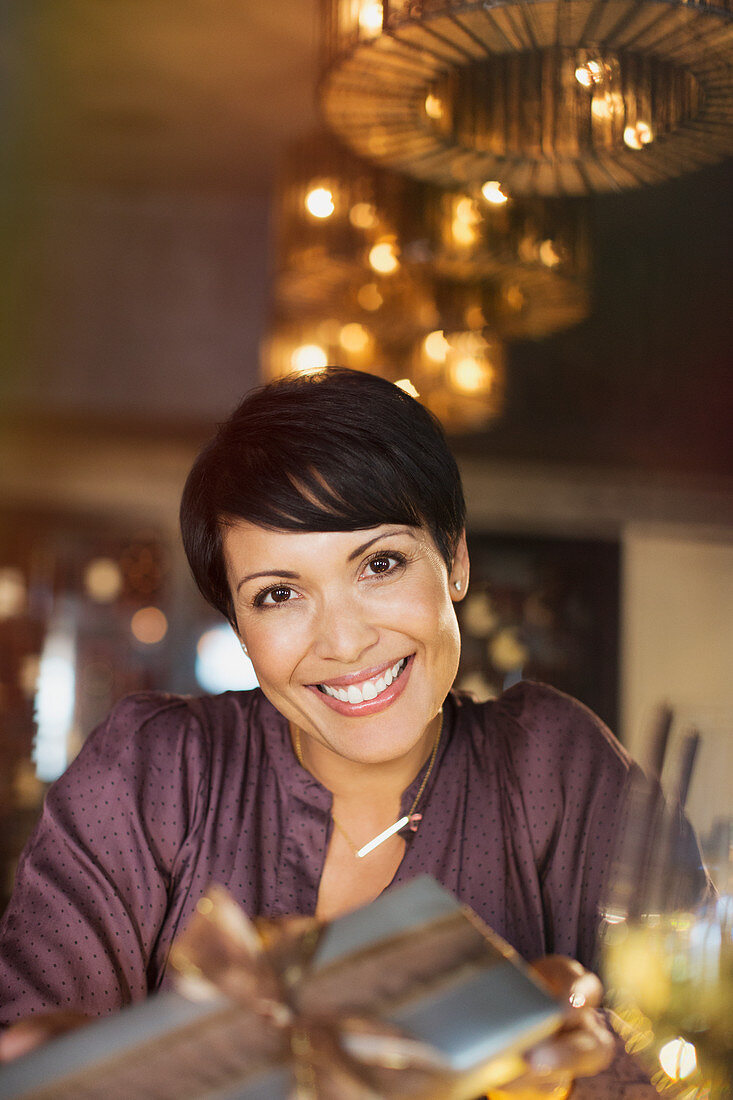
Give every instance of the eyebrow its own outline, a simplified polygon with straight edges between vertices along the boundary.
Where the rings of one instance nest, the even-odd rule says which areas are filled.
[[[390,538],[399,535],[406,535],[416,541],[416,537],[411,527],[402,527],[380,533],[357,547],[347,557],[348,562],[355,560],[373,545],[386,538]],[[268,569],[244,576],[237,584],[236,592],[238,593],[243,584],[256,579],[270,577],[279,579],[296,580],[300,579],[300,574],[289,570]]]

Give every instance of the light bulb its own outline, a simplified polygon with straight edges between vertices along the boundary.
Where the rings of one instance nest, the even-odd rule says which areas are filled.
[[[642,120],[638,120],[634,126],[629,125],[624,130],[623,138],[625,143],[629,148],[637,151],[642,149],[644,145],[648,144],[653,141],[653,132],[651,126],[646,122]]]
[[[442,102],[437,96],[429,92],[424,101],[424,107],[426,115],[431,119],[437,121],[443,117],[443,106]]]
[[[368,331],[364,326],[357,322],[352,322],[344,325],[341,329],[339,336],[339,344],[347,351],[357,354],[366,350],[370,342],[370,335]]]
[[[368,229],[372,228],[376,225],[377,219],[375,208],[371,203],[363,202],[358,202],[349,210],[349,220],[354,227],[361,229]]]
[[[366,0],[362,4],[359,11],[358,20],[360,30],[366,35],[371,36],[375,36],[381,33],[382,29],[383,15],[383,8],[382,3],[377,0]]]
[[[539,258],[543,266],[550,268],[556,267],[561,262],[561,257],[554,243],[551,239],[546,239],[539,245]]]
[[[575,78],[583,87],[588,88],[604,83],[608,74],[608,70],[606,65],[602,61],[591,59],[578,66],[575,71]]]
[[[491,380],[491,369],[487,363],[476,357],[468,355],[458,359],[451,367],[451,380],[456,389],[466,394],[475,394],[489,389]]]
[[[383,304],[384,300],[376,284],[374,283],[368,283],[361,286],[357,293],[357,301],[361,308],[370,312],[376,312]]]
[[[399,260],[395,246],[391,241],[380,241],[373,246],[369,253],[369,262],[373,269],[381,274],[391,274],[397,270],[399,266]]]
[[[477,233],[473,226],[469,223],[455,216],[451,224],[451,234],[454,242],[461,246],[469,246],[475,243],[477,238]]]
[[[303,374],[311,373],[322,369],[326,367],[328,360],[326,352],[319,344],[305,344],[296,348],[291,355],[291,366],[295,372]]]
[[[445,362],[450,346],[442,330],[435,330],[427,335],[423,341],[423,348],[426,355],[429,359],[436,363],[441,363]]]
[[[331,216],[334,212],[335,206],[331,190],[325,187],[320,186],[310,190],[307,194],[305,200],[305,204],[308,211],[313,217],[320,219],[325,219]]]
[[[490,203],[496,205],[504,204],[508,201],[508,197],[503,191],[499,181],[487,181],[482,185],[481,192],[485,200]]]

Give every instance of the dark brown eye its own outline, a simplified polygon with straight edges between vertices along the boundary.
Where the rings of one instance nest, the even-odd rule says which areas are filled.
[[[370,563],[370,566],[375,573],[384,573],[390,571],[392,559],[388,557],[381,557],[373,559]]]
[[[282,586],[270,590],[269,594],[273,602],[278,603],[282,603],[287,602],[290,598],[292,589]]]

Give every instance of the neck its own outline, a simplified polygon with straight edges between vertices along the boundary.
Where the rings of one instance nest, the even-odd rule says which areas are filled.
[[[409,752],[396,759],[374,763],[355,761],[344,758],[302,730],[298,739],[296,727],[290,724],[291,739],[297,756],[299,743],[301,763],[317,780],[333,794],[335,801],[382,803],[398,800],[430,757],[441,729],[442,713],[439,713],[427,726],[422,736]]]

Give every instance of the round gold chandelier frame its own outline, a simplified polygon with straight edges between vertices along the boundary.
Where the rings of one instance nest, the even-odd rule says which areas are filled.
[[[448,187],[496,179],[513,195],[578,195],[655,184],[718,161],[733,153],[733,0],[471,0],[322,0],[325,58],[319,96],[327,125],[359,154],[392,169]]]

